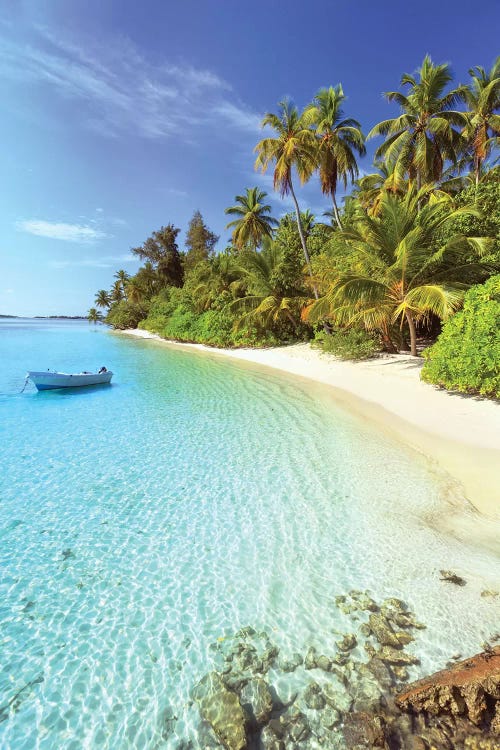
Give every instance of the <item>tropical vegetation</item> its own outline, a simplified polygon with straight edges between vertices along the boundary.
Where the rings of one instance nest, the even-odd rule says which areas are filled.
[[[218,236],[208,227],[200,211],[194,211],[181,248],[179,241],[180,228],[170,222],[155,231],[131,253],[143,263],[134,275],[118,270],[109,289],[99,289],[88,319],[95,320],[101,314],[113,328],[142,327],[169,338],[221,346],[259,346],[313,339],[326,350],[343,357],[364,358],[378,351],[409,351],[416,356],[442,332],[437,342],[426,351],[425,378],[436,383],[495,395],[494,376],[485,364],[492,356],[478,350],[485,345],[498,356],[498,324],[476,337],[466,334],[477,315],[490,318],[500,265],[500,199],[498,158],[500,142],[500,57],[489,70],[478,66],[469,70],[470,82],[454,83],[451,67],[446,63],[435,64],[427,54],[417,72],[402,74],[400,89],[384,94],[389,104],[400,110],[367,130],[348,110],[348,100],[341,84],[320,89],[302,110],[287,98],[262,118],[263,137],[255,146],[257,171],[272,171],[272,184],[279,197],[291,199],[294,211],[279,218],[273,215],[273,198],[258,186],[244,188],[224,209],[231,234],[229,246],[217,251]],[[326,198],[323,214],[316,217],[301,201],[300,187],[318,176],[318,198]],[[366,141],[380,137],[372,169],[358,161],[366,156]],[[446,357],[454,345],[465,379],[451,374],[452,356]],[[486,373],[482,382],[479,365]]]
[[[451,318],[445,325],[435,344],[424,353],[426,360],[422,373],[423,379],[450,389],[466,392],[474,392],[500,399],[500,275],[495,275],[484,284],[472,287],[465,296],[463,309]]]

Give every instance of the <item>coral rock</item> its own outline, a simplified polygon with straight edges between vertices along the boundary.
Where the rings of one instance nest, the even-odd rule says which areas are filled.
[[[481,725],[492,705],[498,706],[500,698],[500,646],[490,651],[481,653],[471,658],[459,662],[450,668],[410,684],[396,699],[397,705],[404,710],[417,712],[424,711],[434,715],[447,714],[466,716],[473,724]],[[497,728],[494,716],[491,722],[493,731]]]

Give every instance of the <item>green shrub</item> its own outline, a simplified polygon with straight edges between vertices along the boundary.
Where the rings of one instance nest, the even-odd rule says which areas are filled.
[[[422,371],[422,379],[428,382],[463,392],[472,392],[499,398],[500,394],[500,274],[490,278],[485,284],[474,286],[466,293],[463,310],[455,314],[449,321],[444,324],[442,332],[434,345],[424,352],[426,362]]]
[[[147,315],[147,305],[134,303],[124,300],[120,302],[113,304],[106,316],[106,322],[114,328],[122,330],[127,329],[133,329],[137,327],[139,322]]]
[[[259,330],[252,326],[242,327],[236,331],[237,316],[229,311],[226,298],[227,293],[223,293],[215,301],[212,308],[200,313],[195,310],[190,293],[183,289],[169,288],[153,299],[148,317],[140,322],[139,327],[157,334],[167,339],[190,343],[202,343],[207,345],[227,348],[238,347],[277,346],[281,342],[272,332]]]
[[[347,329],[335,330],[328,334],[322,331],[317,333],[315,337],[314,343],[322,348],[323,351],[330,353],[342,359],[351,360],[358,360],[367,359],[371,357],[380,350],[380,345],[374,337],[363,329],[352,327]]]

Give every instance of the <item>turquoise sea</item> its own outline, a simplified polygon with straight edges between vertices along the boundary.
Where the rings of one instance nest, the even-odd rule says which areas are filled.
[[[314,645],[325,652],[353,623],[334,606],[335,597],[352,589],[368,589],[374,597],[400,596],[428,627],[417,634],[412,650],[421,660],[412,677],[442,666],[454,654],[472,655],[494,633],[499,621],[498,599],[479,595],[500,579],[500,563],[493,555],[437,531],[438,519],[453,485],[423,458],[340,406],[319,386],[218,357],[127,337],[81,321],[0,320],[0,748],[62,750],[82,748],[198,748],[198,712],[189,697],[192,687],[213,665],[213,645],[246,625],[268,633],[285,657]],[[92,370],[104,365],[115,372],[111,387],[37,393],[31,385],[20,394],[27,369]],[[453,569],[468,581],[460,587],[440,581],[439,569]],[[267,677],[281,696],[291,689],[286,676],[271,671]],[[289,680],[305,679],[299,669]]]

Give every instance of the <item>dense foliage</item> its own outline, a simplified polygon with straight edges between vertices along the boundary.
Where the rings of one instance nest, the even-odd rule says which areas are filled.
[[[132,277],[119,269],[109,290],[98,290],[94,304],[106,312],[106,321],[117,329],[140,326],[168,338],[220,346],[259,346],[313,338],[336,356],[351,358],[366,357],[381,348],[391,352],[409,348],[415,356],[422,345],[418,337],[430,338],[444,325],[447,336],[457,335],[465,291],[500,271],[500,198],[498,156],[500,131],[500,57],[490,69],[471,68],[469,85],[454,85],[449,64],[435,64],[427,55],[418,71],[401,76],[401,90],[386,93],[387,101],[400,107],[399,113],[375,125],[365,138],[361,124],[343,110],[347,100],[341,84],[319,90],[302,112],[288,99],[281,101],[276,112],[268,112],[261,121],[266,135],[256,144],[256,168],[264,172],[271,168],[274,190],[293,201],[294,213],[275,219],[265,191],[258,187],[246,188],[226,210],[232,243],[223,251],[216,252],[217,237],[196,210],[187,228],[184,249],[178,247],[179,228],[168,222],[132,251],[144,263]],[[318,175],[318,194],[328,198],[321,218],[299,208],[298,186]],[[381,136],[372,173],[359,175],[357,158],[365,154],[365,140]],[[338,186],[352,187],[340,206],[337,198]],[[487,337],[478,337],[470,357],[475,356]],[[100,313],[92,307],[88,319],[98,321]],[[465,338],[459,346],[472,347],[472,339]],[[424,372],[435,372],[430,359]],[[476,384],[464,384],[465,388],[484,388]]]
[[[193,299],[187,291],[171,288],[165,290],[153,300],[148,316],[138,325],[142,328],[158,334],[167,339],[187,342],[202,343],[212,346],[225,347],[278,345],[281,340],[270,331],[260,330],[246,326],[237,326],[239,315],[232,313],[227,303],[232,298],[228,292],[223,292],[213,302],[208,310],[199,312]]]
[[[422,378],[428,382],[463,392],[474,392],[500,398],[500,275],[496,275],[482,285],[475,286],[468,291],[465,297],[463,309],[446,323],[436,343],[424,352],[426,362],[422,371]]]
[[[333,330],[329,333],[322,331],[317,333],[314,340],[314,344],[318,345],[326,352],[347,360],[361,360],[373,357],[380,349],[380,344],[374,337],[361,327],[353,327],[346,329]]]

